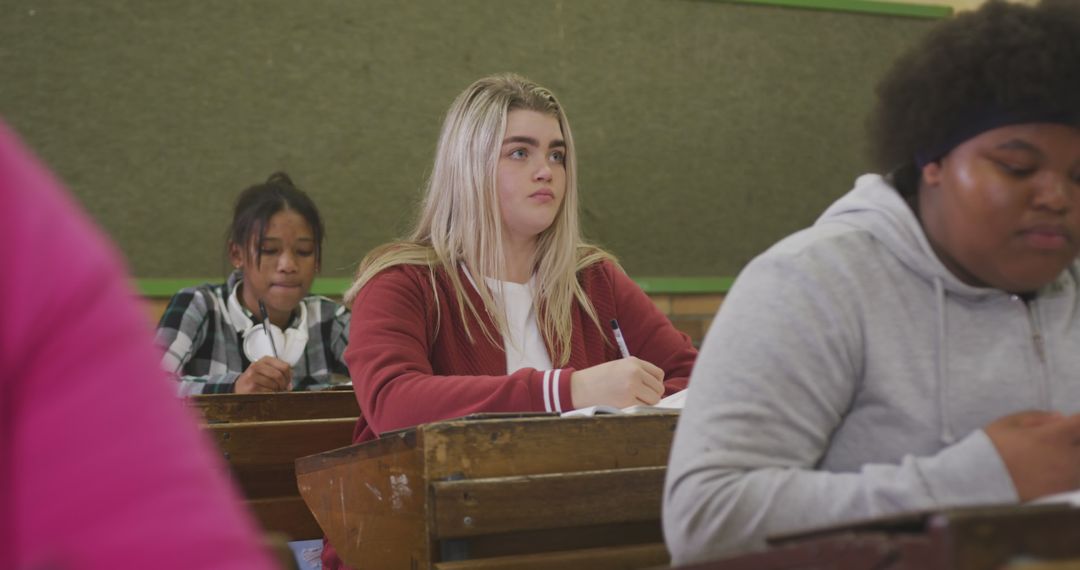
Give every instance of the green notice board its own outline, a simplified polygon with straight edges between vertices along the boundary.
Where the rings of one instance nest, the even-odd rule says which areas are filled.
[[[323,276],[347,277],[367,250],[408,230],[430,163],[442,115],[454,96],[475,78],[494,72],[514,70],[554,89],[566,106],[578,145],[584,226],[588,237],[617,253],[632,276],[729,276],[780,237],[807,225],[865,169],[863,122],[873,100],[873,85],[890,61],[932,25],[933,19],[735,3],[664,0],[535,0],[526,3],[477,0],[355,0],[195,2],[147,2],[140,0],[87,0],[79,2],[4,3],[0,10],[0,113],[61,176],[86,208],[117,241],[140,279],[224,275],[223,235],[235,194],[276,170],[285,170],[320,204],[328,229]]]

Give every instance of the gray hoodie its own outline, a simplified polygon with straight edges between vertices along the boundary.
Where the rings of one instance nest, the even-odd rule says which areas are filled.
[[[689,384],[687,403],[678,424],[666,483],[663,520],[667,543],[677,565],[761,548],[767,535],[912,510],[1019,500],[1002,460],[981,428],[1004,415],[1030,409],[1080,411],[1080,316],[1077,293],[1078,265],[1074,264],[1029,302],[999,290],[966,286],[937,259],[911,209],[879,175],[865,175],[811,227],[786,238],[750,263],[740,275],[706,337]]]

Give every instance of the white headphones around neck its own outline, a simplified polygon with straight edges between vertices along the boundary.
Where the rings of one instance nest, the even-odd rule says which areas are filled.
[[[280,327],[268,322],[265,328],[262,323],[254,323],[240,303],[237,294],[240,283],[236,283],[228,299],[228,307],[231,321],[236,330],[243,335],[243,350],[249,361],[253,363],[266,356],[275,356],[274,349],[277,348],[277,357],[292,366],[296,365],[304,353],[309,336],[307,322],[307,310],[304,301],[299,304],[299,318],[283,332]],[[272,337],[274,346],[269,343]],[[268,328],[270,336],[265,333]]]

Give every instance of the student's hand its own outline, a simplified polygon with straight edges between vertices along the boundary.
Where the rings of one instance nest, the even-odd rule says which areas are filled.
[[[664,391],[662,370],[649,362],[632,357],[612,361],[574,372],[571,378],[571,395],[574,407],[580,408],[596,405],[609,405],[621,408],[641,404],[652,405],[659,401]]]
[[[1044,496],[1073,490],[1080,487],[1080,415],[1064,416],[1055,412],[1029,411],[1006,416],[991,423],[983,430],[990,438],[1007,468],[1021,501],[1028,501]]]
[[[284,361],[270,356],[266,356],[251,364],[237,379],[234,386],[234,393],[247,393],[268,392],[289,391],[292,379],[292,373],[291,366]]]

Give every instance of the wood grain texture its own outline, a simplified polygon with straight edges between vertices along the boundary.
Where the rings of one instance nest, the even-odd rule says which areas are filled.
[[[645,544],[663,542],[663,536],[660,522],[657,517],[650,521],[567,527],[502,533],[470,537],[461,541],[466,543],[470,557],[475,559],[516,555],[524,553],[535,553]]]
[[[351,444],[356,417],[325,419],[223,423],[204,425],[203,429],[212,437],[226,461],[237,484],[243,492],[248,505],[265,530],[284,533],[294,540],[316,538],[322,535],[320,528],[299,494],[296,481],[295,462],[297,458]],[[282,397],[295,404],[295,399],[282,394],[275,394],[267,398]]]
[[[437,570],[548,570],[555,568],[562,570],[627,570],[666,566],[669,562],[670,558],[663,543],[650,544],[565,551],[474,560],[438,563],[433,566]]]
[[[1080,521],[1080,509],[1059,505],[1007,505],[950,509],[899,514],[863,521],[840,524],[770,539],[769,550],[686,567],[695,570],[804,570],[810,568],[834,568],[838,570],[855,570],[886,568],[897,570],[986,570],[1024,567],[1026,562],[1074,561],[1080,557],[1080,543],[1076,539]]]
[[[360,414],[354,391],[350,390],[337,390],[243,394],[216,394],[196,395],[188,398],[187,402],[199,411],[206,422],[215,423],[252,422],[350,417],[356,419]]]
[[[570,472],[665,465],[678,416],[669,414],[658,415],[614,415],[589,418],[529,418],[517,420],[455,421],[440,422],[426,426],[423,433],[427,478],[432,481],[446,479],[456,474],[466,478]]]
[[[357,568],[428,568],[455,560],[481,561],[526,556],[522,564],[540,564],[527,556],[567,551],[610,549],[614,552],[639,552],[631,547],[661,541],[659,522],[664,470],[677,415],[639,415],[584,418],[530,417],[453,420],[428,424],[369,442],[300,459],[296,467],[300,493],[345,562]],[[643,567],[656,563],[656,557],[612,556],[626,567]],[[604,559],[594,552],[582,559],[595,562]]]
[[[297,480],[300,493],[342,560],[357,570],[376,570],[396,568],[428,568],[432,555],[432,543],[426,532],[427,488],[417,450],[398,438],[399,446],[377,446],[383,453],[373,457],[362,457],[354,461],[337,461],[317,464],[307,457],[307,468],[298,469]]]
[[[623,522],[657,520],[666,467],[657,466],[582,472],[432,482],[432,498],[434,502],[434,539],[455,538],[506,532]]]
[[[356,422],[355,418],[342,418],[256,422],[245,422],[206,425],[204,429],[214,438],[219,448],[230,464],[236,467],[286,465],[292,466],[297,458],[349,445],[352,441],[352,433]]]

